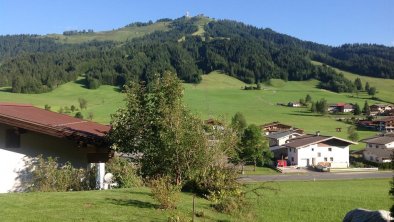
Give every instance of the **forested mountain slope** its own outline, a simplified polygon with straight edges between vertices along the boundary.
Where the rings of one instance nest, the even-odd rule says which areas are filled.
[[[338,92],[349,92],[354,90],[353,83],[333,69],[326,66],[315,66],[311,64],[311,59],[322,62],[341,69],[366,75],[384,78],[394,78],[394,48],[377,45],[357,44],[332,47],[302,40],[267,29],[263,29],[228,20],[215,20],[201,16],[190,18],[162,19],[154,23],[134,23],[120,29],[103,33],[72,31],[65,32],[63,36],[55,35],[42,36],[26,35],[0,36],[0,86],[12,86],[12,92],[37,93],[49,91],[64,83],[75,79],[81,75],[85,75],[84,84],[89,88],[96,88],[103,84],[123,86],[128,80],[141,80],[149,82],[152,76],[167,70],[176,72],[179,78],[186,82],[197,83],[201,81],[201,75],[216,70],[221,70],[247,83],[257,83],[273,78],[280,78],[286,80],[301,80],[316,79],[320,81],[319,87]]]

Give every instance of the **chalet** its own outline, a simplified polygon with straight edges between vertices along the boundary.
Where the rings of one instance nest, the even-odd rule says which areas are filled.
[[[296,131],[301,134],[304,132],[302,129],[297,128],[290,126],[292,125],[283,124],[279,122],[275,121],[277,122],[273,122],[261,125],[260,128],[264,133],[266,135],[268,135],[275,132],[285,131],[292,130]]]
[[[76,118],[23,104],[4,103],[0,103],[0,193],[18,191],[22,191],[26,188],[23,183],[23,178],[30,176],[26,174],[27,161],[39,155],[56,157],[60,163],[70,162],[75,167],[84,168],[92,166],[92,162],[97,168],[98,184],[99,188],[103,188],[103,182],[105,170],[105,163],[113,154],[104,138],[105,134],[109,131],[110,127],[108,126],[89,121]]]
[[[387,133],[394,132],[394,116],[390,116],[388,117],[387,117],[375,120],[376,121],[373,121],[376,126],[378,131],[384,132]]]
[[[364,159],[370,161],[379,163],[390,162],[391,162],[392,157],[394,150],[394,134],[385,134],[377,136],[371,138],[360,140],[365,143],[367,144],[363,153]]]
[[[382,104],[375,104],[370,106],[370,111],[371,115],[379,115],[384,113],[393,109],[393,106],[392,105]]]
[[[295,165],[299,167],[304,167],[320,165],[328,165],[332,168],[344,168],[349,166],[349,145],[356,144],[354,142],[332,136],[323,136],[318,133],[314,134],[309,134],[293,138],[289,140],[282,146],[287,152],[287,159],[290,165]]]
[[[287,151],[283,146],[287,141],[296,137],[302,136],[303,134],[295,130],[288,130],[286,131],[281,131],[272,133],[268,135],[267,136],[269,143],[270,150],[274,153],[274,158],[278,160],[284,159],[287,155]]]
[[[328,110],[327,108],[328,112],[333,112],[346,113],[353,112],[354,110],[354,109],[353,105],[344,103],[336,103],[338,104],[333,104],[329,105]]]

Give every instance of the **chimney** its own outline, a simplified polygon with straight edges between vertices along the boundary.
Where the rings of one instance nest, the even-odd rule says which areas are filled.
[[[320,131],[316,131],[316,136],[320,136]]]

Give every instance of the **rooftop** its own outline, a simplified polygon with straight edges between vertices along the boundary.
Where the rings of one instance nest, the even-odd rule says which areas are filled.
[[[104,125],[90,121],[76,118],[67,115],[41,109],[28,104],[4,103],[0,103],[0,123],[41,133],[58,137],[75,136],[90,138],[101,138],[110,130],[110,126]]]
[[[299,134],[299,133],[293,130],[289,130],[285,131],[281,131],[272,133],[268,135],[267,136],[267,137],[275,139],[278,139],[283,137],[288,136],[295,133]]]
[[[312,134],[309,134],[302,136],[289,140],[289,142],[283,145],[290,148],[298,148],[313,144],[314,144],[327,141],[330,140],[336,140],[344,142],[349,144],[349,145],[353,144],[357,144],[357,143],[347,140],[331,136],[316,135]]]
[[[394,142],[394,134],[385,134],[387,135],[377,136],[361,140],[362,142],[367,143],[378,144],[383,145]]]

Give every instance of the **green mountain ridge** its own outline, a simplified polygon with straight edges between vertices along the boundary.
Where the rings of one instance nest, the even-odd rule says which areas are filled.
[[[302,40],[276,32],[268,28],[262,29],[231,20],[216,20],[202,16],[188,18],[182,17],[174,20],[166,19],[145,23],[137,22],[115,30],[103,32],[81,31],[68,31],[61,35],[48,35],[44,36],[24,35],[0,36],[0,86],[11,86],[11,92],[38,93],[50,91],[62,84],[76,79],[83,74],[85,78],[83,81],[87,88],[96,88],[103,84],[122,86],[130,80],[142,80],[148,82],[157,74],[169,70],[177,73],[179,78],[186,82],[197,83],[201,81],[201,74],[220,70],[247,83],[256,83],[266,81],[272,78],[278,78],[286,80],[301,80],[316,79],[320,81],[319,87],[337,92],[350,92],[354,90],[354,84],[329,66],[315,66],[310,62],[313,60],[327,64],[333,67],[369,76],[384,78],[394,78],[394,48],[368,44],[349,44],[338,47],[333,47]]]

